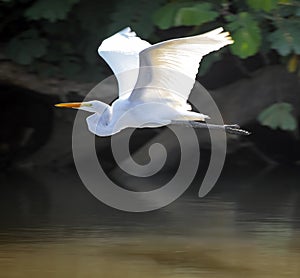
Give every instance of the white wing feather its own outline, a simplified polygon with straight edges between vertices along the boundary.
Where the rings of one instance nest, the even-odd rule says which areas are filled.
[[[129,91],[131,92],[137,80],[138,75],[139,61],[139,53],[146,48],[150,47],[152,45],[150,43],[137,37],[135,32],[132,32],[130,28],[128,27],[123,30],[104,40],[99,47],[98,50],[99,55],[105,60],[112,70],[116,76],[118,80],[119,90],[119,97]]]
[[[133,100],[137,100],[142,101],[148,99],[147,93],[151,93],[151,90],[143,90],[137,89],[142,87],[157,88],[161,88],[160,93],[160,98],[172,98],[170,92],[175,92],[175,94],[180,95],[182,101],[186,102],[193,87],[201,58],[214,50],[215,51],[233,42],[228,32],[223,32],[223,28],[218,28],[210,32],[195,36],[170,40],[156,44],[144,50],[140,54],[140,70],[136,87],[130,97]]]

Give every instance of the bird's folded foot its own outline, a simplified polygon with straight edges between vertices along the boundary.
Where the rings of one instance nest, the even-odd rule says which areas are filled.
[[[240,129],[240,126],[237,124],[233,124],[231,125],[224,125],[225,128],[231,128]]]
[[[200,128],[206,128],[215,130],[219,130],[221,129],[225,130],[226,133],[238,135],[249,135],[252,133],[251,132],[241,129],[239,125],[235,124],[229,125],[224,125],[210,124],[205,122],[191,121],[172,121],[172,124],[179,125],[183,125],[187,127]]]

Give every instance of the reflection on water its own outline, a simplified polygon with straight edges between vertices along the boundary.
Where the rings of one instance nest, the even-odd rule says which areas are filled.
[[[78,178],[75,171],[70,170],[61,172],[39,171],[28,173],[9,174],[0,176],[1,187],[0,206],[0,277],[166,277],[300,277],[300,190],[299,186],[300,174],[298,169],[274,169],[269,171],[233,166],[224,171],[221,178],[213,191],[203,199],[197,199],[196,194],[199,186],[197,180],[191,190],[174,203],[158,211],[140,214],[120,212],[104,205],[90,195]]]

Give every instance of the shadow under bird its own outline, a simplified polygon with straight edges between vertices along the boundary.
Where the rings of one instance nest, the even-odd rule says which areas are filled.
[[[169,40],[152,45],[148,42],[139,38],[128,26],[127,28],[104,40],[98,50],[99,55],[108,63],[118,80],[119,92],[119,98],[110,105],[97,100],[83,102],[63,103],[58,104],[54,106],[79,109],[93,113],[87,120],[89,131],[101,137],[110,136],[119,132],[123,129],[128,128],[160,127],[172,124],[189,126],[196,128],[224,129],[228,133],[243,135],[250,135],[248,131],[243,130],[237,125],[220,125],[208,124],[204,121],[210,117],[193,111],[187,101],[194,84],[200,61],[204,56],[225,46],[234,43],[228,32],[224,32],[222,27],[203,34],[194,36]]]

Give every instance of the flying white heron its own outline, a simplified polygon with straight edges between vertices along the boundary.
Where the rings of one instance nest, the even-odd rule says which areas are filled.
[[[59,107],[73,108],[95,113],[87,118],[88,127],[91,132],[99,136],[110,136],[126,128],[131,127],[139,128],[144,127],[158,127],[173,124],[183,124],[195,127],[221,128],[230,133],[248,135],[247,131],[240,129],[238,125],[220,125],[206,124],[204,120],[210,117],[190,110],[191,106],[186,102],[195,82],[195,79],[202,57],[225,46],[234,43],[228,32],[224,32],[222,27],[203,34],[194,36],[169,40],[152,45],[148,42],[139,38],[128,26],[123,30],[104,40],[98,50],[99,55],[108,63],[118,80],[119,92],[119,98],[110,105],[97,100],[84,102],[62,103],[54,105]]]

